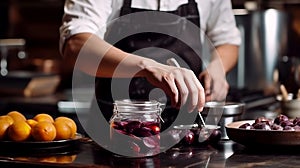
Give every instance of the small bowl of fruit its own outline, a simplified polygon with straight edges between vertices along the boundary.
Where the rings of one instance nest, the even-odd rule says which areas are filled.
[[[192,124],[190,125],[179,125],[172,127],[174,128],[172,131],[173,137],[180,137],[179,145],[198,145],[208,143],[214,144],[220,141],[221,139],[221,135],[220,126],[214,125],[210,125],[200,126],[197,124]]]

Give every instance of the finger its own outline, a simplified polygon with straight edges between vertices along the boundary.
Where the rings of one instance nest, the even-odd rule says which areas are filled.
[[[199,91],[196,86],[194,82],[192,80],[191,82],[187,81],[186,81],[189,94],[188,97],[189,97],[188,112],[192,112],[194,110],[198,103],[198,97],[199,99],[198,93]]]
[[[175,79],[173,75],[167,75],[169,76],[164,76],[164,80],[166,83],[166,87],[169,92],[169,93],[171,100],[171,106],[174,107],[178,107],[179,105],[179,94],[178,89],[176,85]]]
[[[204,76],[204,84],[205,94],[209,95],[210,93],[211,95],[212,84],[212,80],[210,76],[210,74],[209,76],[208,74]]]
[[[189,89],[186,82],[182,76],[183,75],[176,75],[175,79],[176,85],[179,91],[180,100],[180,104],[182,105],[186,103],[188,98],[189,92],[190,94]]]
[[[199,81],[195,75],[192,79],[194,86],[195,84],[196,90],[195,92],[193,91],[192,93],[197,93],[193,95],[196,96],[196,97],[192,99],[193,106],[194,106],[193,108],[197,107],[198,112],[199,111],[202,111],[205,103],[205,96],[204,89],[200,82]]]

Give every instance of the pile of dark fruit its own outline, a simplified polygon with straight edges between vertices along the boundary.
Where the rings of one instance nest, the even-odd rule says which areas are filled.
[[[266,117],[261,117],[257,118],[253,124],[247,123],[244,124],[239,127],[240,128],[245,129],[249,129],[268,130],[281,130],[296,131],[300,131],[300,118],[296,117],[295,119],[289,119],[287,116],[280,114],[274,120],[265,118]]]
[[[204,131],[200,128],[192,128],[189,130],[183,131],[184,135],[183,139],[181,140],[179,144],[186,145],[197,145],[201,144],[208,143],[214,144],[220,141],[221,137],[221,131],[218,129],[210,130],[210,132],[209,133]]]
[[[127,154],[130,155],[141,157],[147,156],[151,156],[159,152],[160,148],[160,134],[159,136],[160,130],[160,124],[159,122],[151,121],[147,121],[143,122],[134,120],[130,121],[115,121],[111,123],[111,136],[111,142],[115,149],[124,149],[124,147],[128,147],[127,150],[128,148]],[[128,139],[124,139],[123,135],[128,135]]]
[[[160,130],[159,123],[157,122],[150,122],[130,121],[122,121],[118,122],[113,122],[111,126],[115,129],[121,133],[128,135],[133,135],[139,137],[148,137],[150,136],[159,134]]]

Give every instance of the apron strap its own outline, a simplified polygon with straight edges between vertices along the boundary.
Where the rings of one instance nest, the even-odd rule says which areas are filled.
[[[188,6],[189,10],[188,8],[190,14],[194,14],[199,15],[200,18],[200,15],[198,11],[198,10],[199,9],[194,7],[197,6],[197,2],[196,4],[195,0],[189,0],[188,2]],[[198,26],[200,27],[200,23]]]
[[[130,8],[131,6],[132,1],[130,0],[124,0],[123,5],[123,7],[127,7]]]
[[[125,14],[130,14],[131,12],[131,0],[124,0],[123,5],[120,12],[120,16],[127,15]]]

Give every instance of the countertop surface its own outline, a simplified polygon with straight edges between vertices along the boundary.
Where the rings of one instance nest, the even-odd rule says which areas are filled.
[[[178,146],[170,149],[165,152],[155,156],[144,158],[128,158],[115,155],[105,150],[91,140],[85,140],[68,149],[54,150],[57,152],[33,151],[23,152],[18,154],[0,153],[0,167],[84,167],[88,168],[97,167],[105,168],[112,167],[160,167],[177,168],[208,167],[217,168],[228,167],[239,168],[264,167],[277,168],[281,167],[290,168],[299,167],[300,161],[300,154],[296,150],[288,151],[253,149],[249,149],[230,140],[222,141],[217,145]]]
[[[242,145],[229,140],[223,140],[216,144],[203,144],[190,146],[186,145],[178,145],[158,155],[145,158],[128,158],[116,155],[105,150],[89,138],[85,138],[58,148],[52,148],[23,150],[16,145],[9,148],[5,144],[0,142],[0,167],[31,167],[85,167],[90,168],[97,167],[101,168],[118,167],[151,167],[184,168],[203,167],[220,168],[224,167],[243,168],[261,167],[274,168],[290,168],[299,167],[300,163],[300,146],[290,149],[280,149],[275,148],[271,149],[257,148],[248,148]],[[58,95],[41,98],[30,98],[26,99],[6,98],[2,101],[2,106],[7,110],[14,108],[33,110],[37,112],[44,110],[49,112],[58,111],[57,106],[57,102],[61,100],[65,100],[65,95]],[[273,117],[277,115],[278,111],[262,108],[263,109],[247,110],[241,119],[253,119],[259,116]],[[6,146],[6,150],[4,150],[3,145]],[[278,107],[276,105],[272,107]]]

